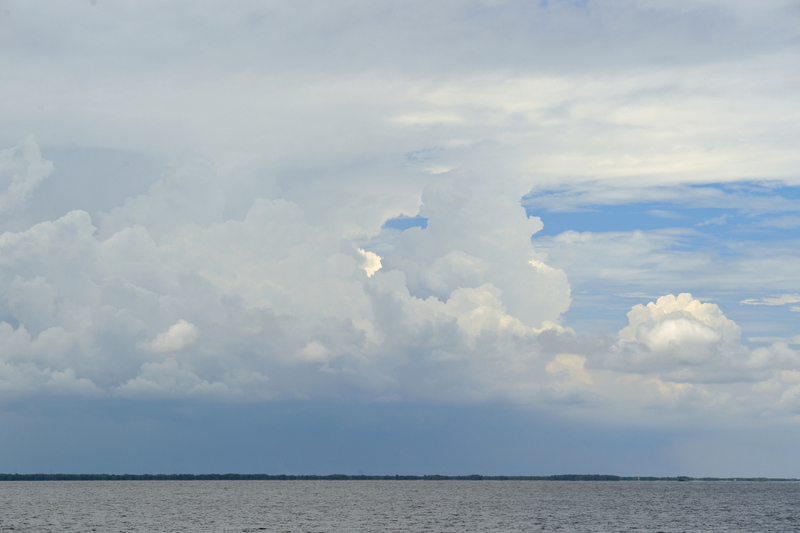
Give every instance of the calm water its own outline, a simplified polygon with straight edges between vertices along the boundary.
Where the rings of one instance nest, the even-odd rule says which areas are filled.
[[[695,532],[710,531],[773,532],[800,531],[800,483],[627,482],[437,481],[59,481],[55,482],[0,482],[0,531],[206,532],[251,532],[255,531],[298,532],[355,531],[375,532],[394,531],[428,532],[579,531]]]

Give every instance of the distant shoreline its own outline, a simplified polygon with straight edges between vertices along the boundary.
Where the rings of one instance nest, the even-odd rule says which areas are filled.
[[[218,481],[233,480],[306,481],[430,481],[601,481],[605,482],[624,481],[660,481],[683,482],[693,481],[720,482],[799,482],[797,478],[738,477],[734,478],[696,477],[681,476],[673,477],[601,475],[589,474],[584,475],[574,474],[543,476],[487,476],[478,475],[456,476],[432,475],[351,475],[336,474],[330,475],[312,475],[224,474],[47,474],[0,474],[0,481]]]

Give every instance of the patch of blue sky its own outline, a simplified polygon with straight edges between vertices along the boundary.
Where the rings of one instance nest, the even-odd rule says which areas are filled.
[[[417,216],[412,217],[404,216],[393,218],[385,221],[383,227],[403,231],[413,227],[419,227],[423,229],[427,227],[428,218]]]
[[[748,212],[754,212],[783,210],[800,211],[800,187],[787,185],[777,181],[762,180],[686,185],[639,187],[610,186],[598,183],[588,183],[580,187],[534,191],[523,197],[523,205],[530,207],[540,206],[553,211],[570,211],[594,205],[606,205],[630,203],[634,200],[680,204],[690,207],[736,207]]]
[[[567,272],[573,291],[573,301],[564,323],[580,331],[617,331],[627,323],[625,313],[636,303],[645,303],[667,293],[691,292],[697,297],[718,304],[725,313],[742,327],[745,344],[760,344],[755,339],[797,336],[797,315],[786,306],[764,306],[742,305],[742,300],[797,292],[791,280],[791,269],[781,273],[780,263],[796,258],[800,236],[800,187],[771,182],[739,182],[727,184],[687,185],[628,189],[598,186],[537,192],[522,199],[529,216],[539,216],[545,227],[531,238],[536,248],[547,253],[551,264]],[[563,244],[551,238],[570,230],[597,234],[640,231],[669,236],[650,264],[641,258],[629,267],[641,275],[616,277],[576,264],[584,256],[562,251]],[[773,262],[757,275],[751,268],[754,258],[769,259]],[[620,268],[611,261],[607,268]]]
[[[597,189],[541,191],[523,198],[522,203],[529,216],[539,216],[545,228],[535,236],[556,235],[569,230],[580,232],[611,232],[641,230],[645,231],[672,228],[692,229],[704,235],[724,239],[770,241],[800,238],[800,187],[760,182],[738,182],[730,184],[716,184],[693,186],[661,187],[641,190],[631,194],[627,191],[603,190]]]

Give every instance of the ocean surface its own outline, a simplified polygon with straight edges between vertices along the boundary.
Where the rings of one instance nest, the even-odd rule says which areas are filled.
[[[542,531],[579,532],[635,531],[640,532],[800,532],[800,482],[684,482],[472,481],[0,481],[0,531],[61,532],[67,531],[138,532],[491,532]]]

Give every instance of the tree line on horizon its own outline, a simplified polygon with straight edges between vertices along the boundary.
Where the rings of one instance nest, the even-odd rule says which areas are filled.
[[[463,476],[431,475],[357,475],[333,474],[329,475],[251,474],[238,474],[234,473],[220,474],[46,474],[42,473],[26,474],[9,474],[0,474],[0,481],[202,481],[227,480],[314,481],[319,480],[328,481],[363,481],[370,480],[387,481],[391,480],[404,481],[680,481],[800,481],[795,478],[740,477],[734,478],[701,477],[697,478],[685,476],[669,477],[647,476],[625,476],[590,474],[569,474],[545,476],[493,476],[476,474]]]

